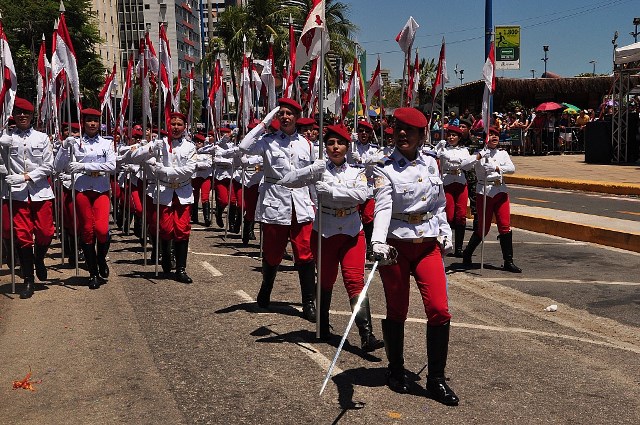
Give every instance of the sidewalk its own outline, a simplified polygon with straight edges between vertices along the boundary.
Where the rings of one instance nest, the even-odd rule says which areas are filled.
[[[505,178],[507,184],[565,189],[636,197],[640,197],[640,165],[614,165],[588,164],[584,162],[584,155],[562,155],[558,156],[511,156],[516,168],[516,173]],[[511,223],[514,227],[557,236],[615,247],[640,253],[640,226],[637,221],[608,218],[604,219],[599,216],[557,210],[546,208],[524,206],[511,203]],[[640,201],[638,211],[640,215]]]

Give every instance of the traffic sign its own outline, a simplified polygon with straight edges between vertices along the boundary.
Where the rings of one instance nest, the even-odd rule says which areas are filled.
[[[509,70],[520,70],[520,26],[495,26],[495,43],[496,65],[496,69]]]

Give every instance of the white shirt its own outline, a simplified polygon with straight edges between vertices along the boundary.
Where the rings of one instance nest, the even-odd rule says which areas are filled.
[[[503,174],[513,174],[515,171],[515,166],[511,160],[509,154],[504,150],[496,148],[497,149],[485,149],[480,153],[484,156],[479,161],[474,159],[474,166],[477,177],[476,193],[484,195],[485,182],[487,189],[487,196],[492,197],[501,192],[507,192],[507,187],[504,183],[503,178]],[[500,170],[496,171],[496,167]]]
[[[202,154],[196,154],[196,170],[194,174],[193,173],[193,178],[202,178],[206,179],[212,176],[213,169],[212,166],[213,162],[212,159],[212,155],[204,153]]]
[[[51,144],[47,135],[31,128],[23,131],[16,128],[9,134],[12,138],[11,146],[8,147],[8,170],[13,174],[28,174],[31,179],[20,184],[10,186],[12,199],[20,201],[40,201],[54,199],[54,194],[47,178],[53,174],[53,156]],[[8,191],[5,183],[3,197],[8,200]]]
[[[244,183],[244,187],[251,187],[260,183],[263,177],[263,160],[262,156],[256,155],[249,155],[238,153],[235,159],[235,167],[234,180],[240,183]]]
[[[462,170],[469,170],[473,168],[474,158],[469,152],[467,148],[459,145],[453,146],[446,143],[439,143],[435,149],[436,154],[439,159],[443,182],[445,186],[455,183],[459,183],[465,185],[467,184],[466,178]]]
[[[78,162],[83,163],[85,167],[84,171],[74,175],[75,179],[75,183],[74,187],[76,191],[95,191],[101,193],[110,191],[110,174],[115,171],[116,163],[116,156],[112,141],[103,138],[97,134],[91,138],[83,134],[82,139],[78,138],[74,139],[72,146],[65,148],[60,148],[54,162],[54,167],[57,172],[61,172],[65,170],[69,162]]]

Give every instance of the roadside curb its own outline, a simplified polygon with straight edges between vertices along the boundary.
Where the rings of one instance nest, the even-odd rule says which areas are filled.
[[[631,195],[640,196],[640,184],[609,182],[604,182],[585,180],[562,179],[554,178],[546,178],[522,175],[509,175],[504,177],[506,183],[526,186],[543,187],[565,189],[620,195]]]
[[[609,246],[640,253],[640,233],[627,233],[617,230],[600,227],[595,227],[582,224],[561,221],[542,216],[511,213],[511,225],[517,228],[566,238]]]

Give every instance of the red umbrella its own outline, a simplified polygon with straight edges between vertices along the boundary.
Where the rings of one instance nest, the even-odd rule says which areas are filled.
[[[554,110],[563,109],[564,107],[563,105],[553,102],[544,102],[536,107],[535,110],[538,111],[550,111]]]

